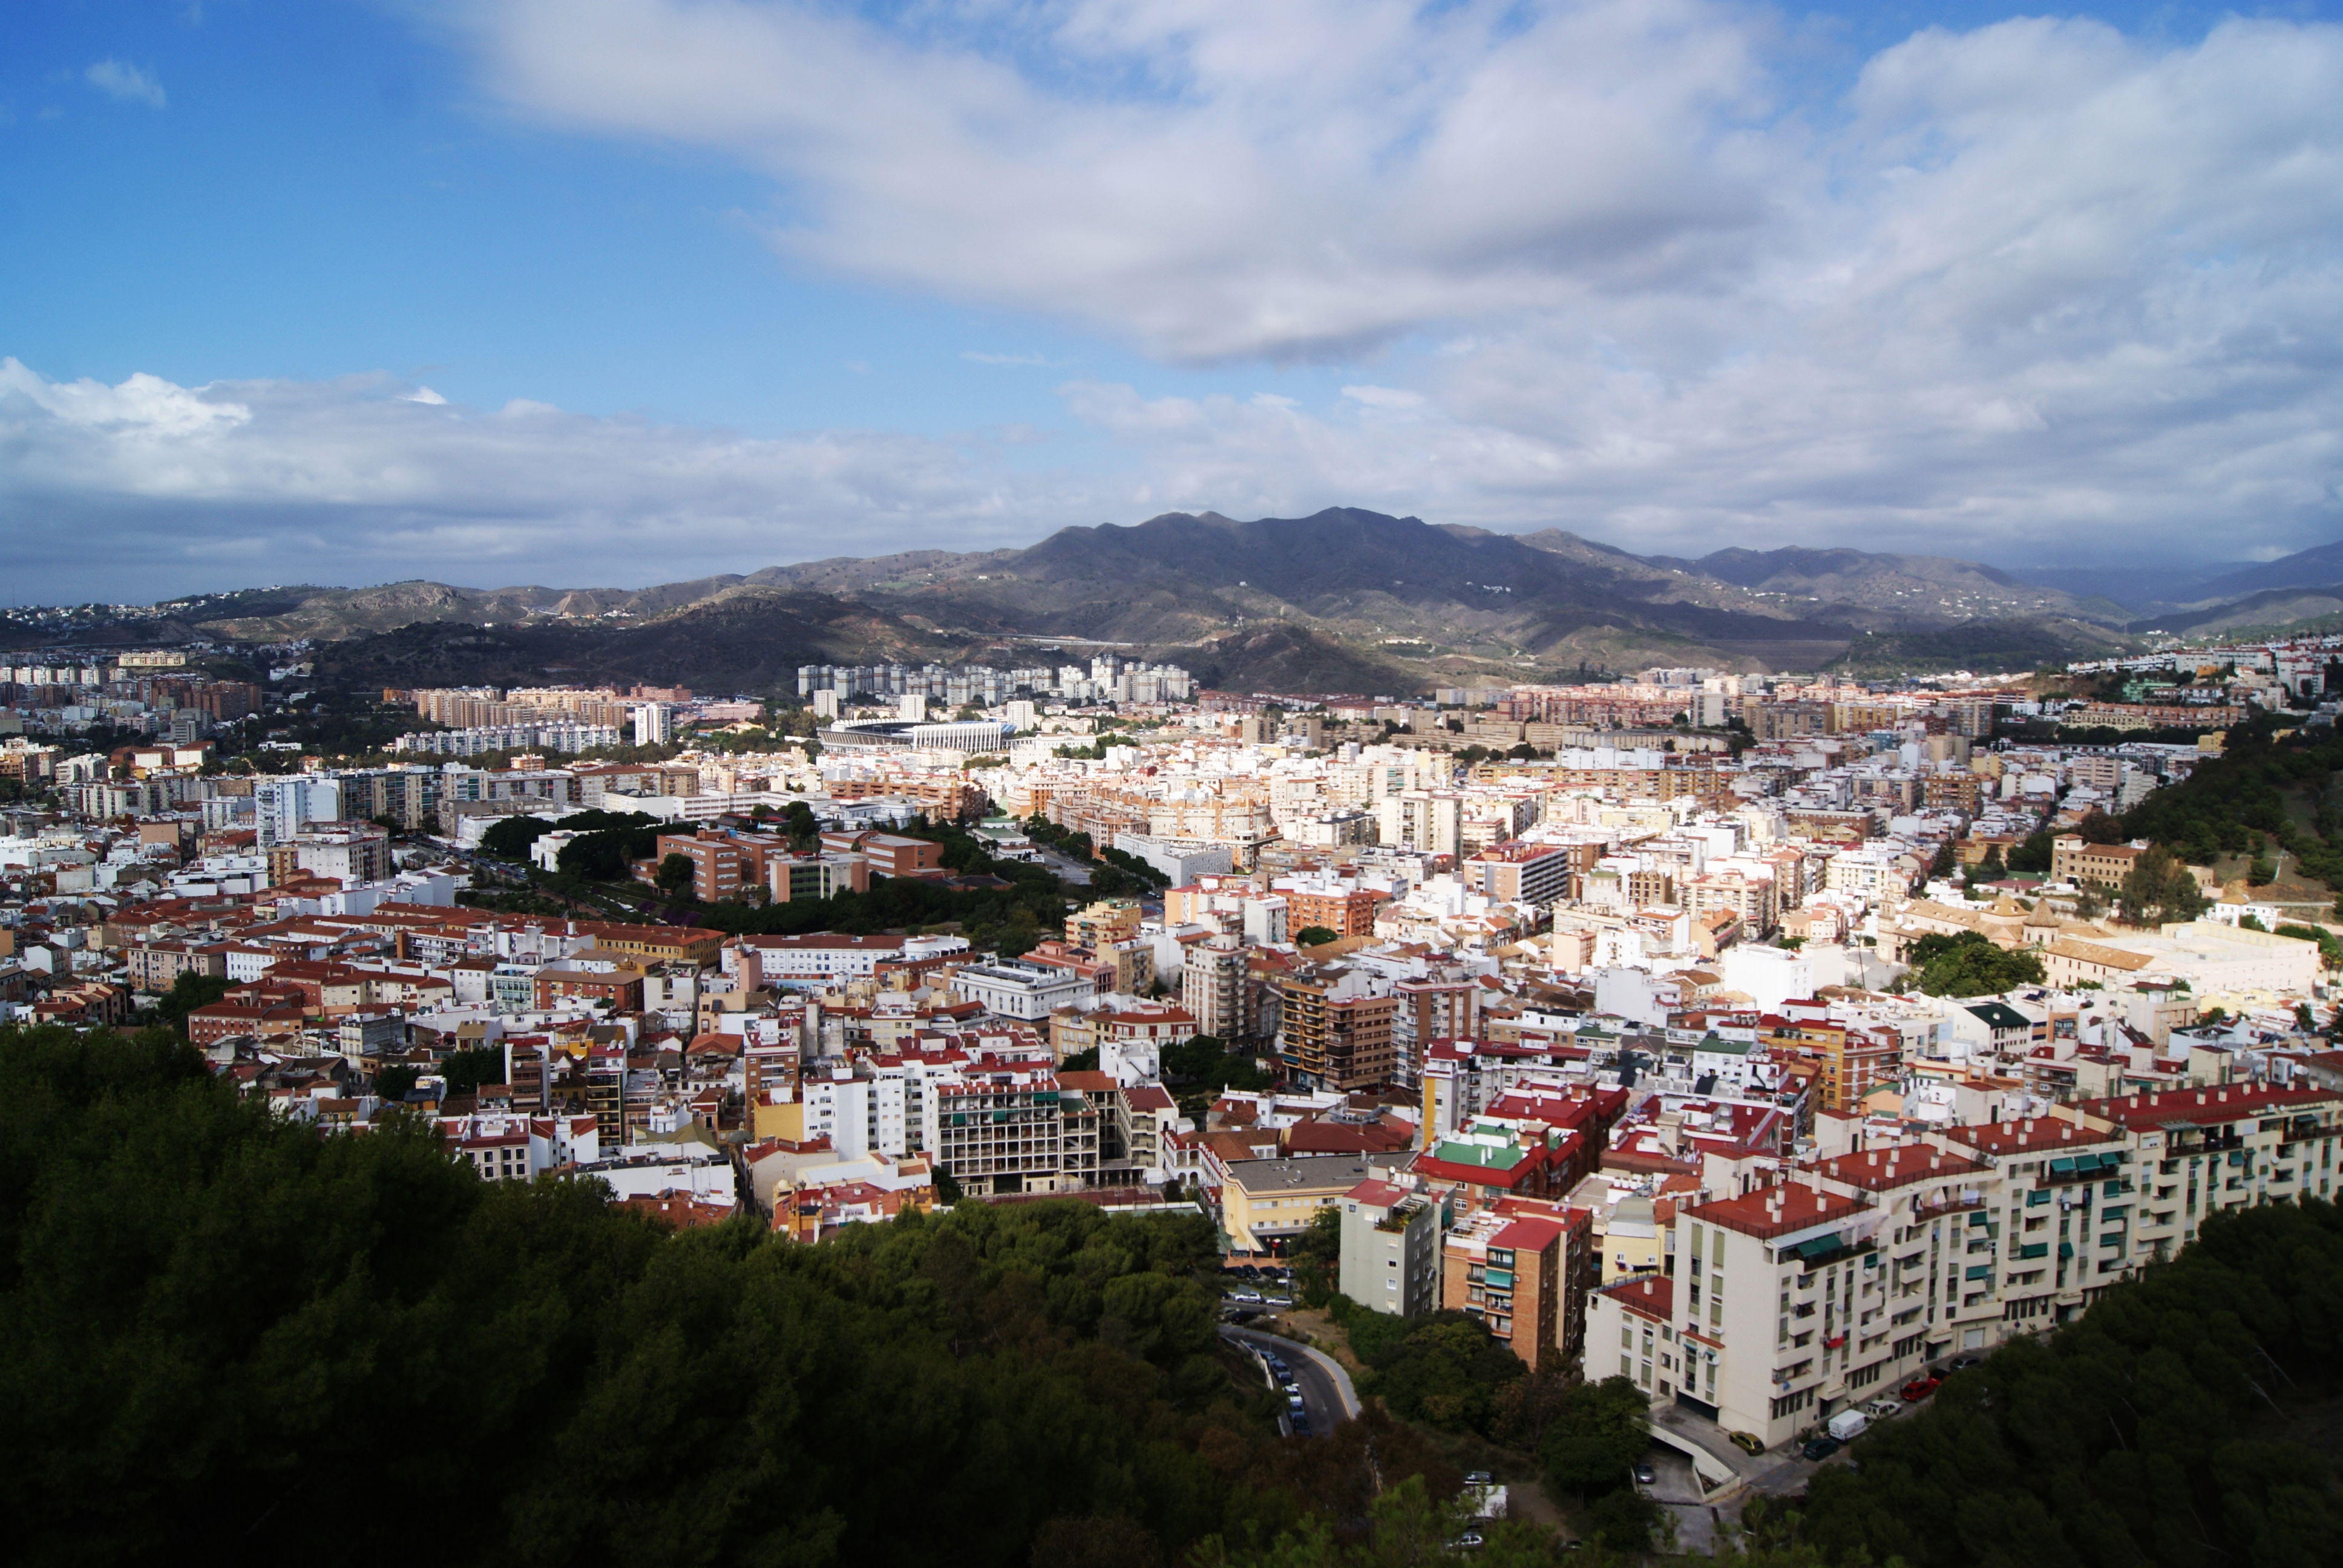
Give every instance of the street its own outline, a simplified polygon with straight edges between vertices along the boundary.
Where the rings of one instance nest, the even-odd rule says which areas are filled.
[[[1356,1396],[1347,1389],[1348,1377],[1323,1354],[1276,1335],[1224,1324],[1220,1331],[1222,1336],[1249,1348],[1261,1350],[1281,1357],[1287,1364],[1301,1392],[1312,1435],[1324,1435],[1356,1410]]]

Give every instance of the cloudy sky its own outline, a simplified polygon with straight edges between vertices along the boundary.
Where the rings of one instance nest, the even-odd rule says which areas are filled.
[[[864,5],[760,0],[86,0],[13,13],[0,56],[0,514],[10,599],[132,598],[284,581],[636,584],[837,554],[1025,544],[1066,523],[1132,522],[1170,508],[1291,516],[1341,503],[1505,529],[1558,526],[1645,552],[1827,543],[1959,555],[2018,567],[2263,558],[2343,536],[2343,35],[2333,3],[2238,14],[2178,3],[2031,17],[1963,0],[1805,10],[1684,1],[908,0]]]

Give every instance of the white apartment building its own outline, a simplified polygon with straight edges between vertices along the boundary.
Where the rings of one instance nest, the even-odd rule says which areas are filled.
[[[1098,993],[1094,980],[1064,969],[1010,960],[997,960],[989,963],[964,965],[954,973],[950,987],[957,997],[981,1004],[989,1013],[998,1017],[1035,1023],[1044,1023],[1054,1010],[1087,1001]]]
[[[1672,1279],[1620,1282],[1590,1300],[1585,1375],[1627,1374],[1650,1394],[1775,1444],[1899,1384],[1952,1351],[1986,1352],[2008,1337],[2065,1322],[2107,1288],[2186,1245],[2210,1211],[2334,1193],[2337,1141],[2343,1133],[2343,1092],[2237,1085],[2087,1101],[2051,1117],[1946,1128],[1924,1143],[1842,1155],[1799,1170],[1785,1183],[1678,1211]]]

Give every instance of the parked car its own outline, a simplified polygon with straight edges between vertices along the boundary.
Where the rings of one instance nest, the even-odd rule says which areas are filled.
[[[1458,1548],[1467,1550],[1476,1549],[1483,1545],[1483,1538],[1476,1532],[1466,1532],[1458,1538],[1454,1544]]]
[[[1263,1302],[1263,1297],[1260,1292],[1248,1288],[1240,1288],[1231,1292],[1232,1299],[1240,1302],[1251,1304],[1260,1304]]]
[[[1484,1471],[1477,1471],[1466,1473],[1463,1483],[1468,1486],[1486,1487],[1493,1484],[1492,1473]]]
[[[1826,1427],[1829,1436],[1842,1442],[1851,1442],[1867,1427],[1870,1417],[1859,1408],[1838,1412],[1831,1417]]]
[[[1294,1305],[1293,1302],[1290,1297],[1281,1294],[1272,1293],[1262,1296],[1263,1303],[1273,1308],[1289,1309]]]
[[[1803,1457],[1811,1462],[1818,1462],[1827,1459],[1839,1451],[1842,1445],[1837,1440],[1825,1436],[1818,1436],[1805,1442],[1801,1451]]]
[[[1941,1386],[1941,1381],[1934,1376],[1923,1375],[1907,1382],[1899,1391],[1901,1398],[1906,1402],[1916,1402],[1931,1395]]]
[[[1963,1355],[1954,1359],[1947,1367],[1946,1373],[1974,1369],[1984,1365],[1984,1358],[1974,1355]]]
[[[1903,1402],[1898,1399],[1885,1396],[1871,1400],[1860,1408],[1874,1420],[1885,1420],[1900,1413],[1904,1407]]]
[[[1296,1436],[1312,1436],[1312,1430],[1306,1412],[1300,1410],[1295,1410],[1290,1412],[1289,1424],[1292,1433]]]
[[[1636,1462],[1631,1469],[1635,1484],[1645,1486],[1654,1484],[1656,1481],[1656,1473],[1654,1468],[1647,1462]]]
[[[1729,1433],[1728,1440],[1736,1447],[1752,1455],[1760,1455],[1765,1451],[1766,1445],[1762,1438],[1751,1432],[1736,1431]]]

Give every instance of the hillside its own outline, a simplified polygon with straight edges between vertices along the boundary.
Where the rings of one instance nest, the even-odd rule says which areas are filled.
[[[327,663],[349,681],[631,678],[747,689],[777,684],[797,662],[1030,658],[1052,639],[1106,644],[1205,668],[1228,686],[1407,692],[1451,682],[1664,663],[1813,670],[1857,656],[1865,671],[2004,667],[2021,657],[2052,660],[2120,647],[2120,609],[1967,561],[1835,549],[1722,550],[1698,559],[1641,556],[1554,528],[1517,536],[1336,507],[1304,518],[1238,520],[1213,512],[1165,514],[1138,524],[1063,528],[1025,549],[834,558],[630,589],[518,586],[482,590],[420,580],[357,588],[287,588],[190,598],[157,609],[217,637],[343,642]]]

